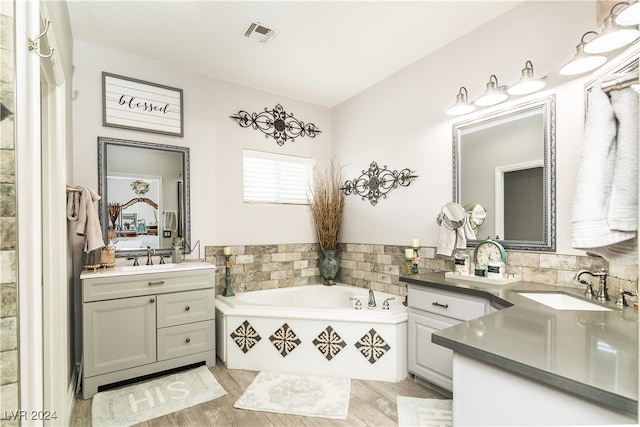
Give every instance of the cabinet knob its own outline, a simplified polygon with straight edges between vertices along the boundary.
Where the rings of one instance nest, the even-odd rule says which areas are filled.
[[[154,297],[153,299],[152,297],[149,302],[152,303],[156,302],[155,301]]]
[[[185,309],[187,311],[191,310],[190,309],[190,306],[186,306]]]
[[[186,340],[186,343],[190,343],[190,338],[186,338],[185,342]]]

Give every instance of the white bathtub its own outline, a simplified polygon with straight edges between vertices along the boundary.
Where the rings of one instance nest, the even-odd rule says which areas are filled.
[[[407,377],[407,309],[402,303],[403,298],[380,292],[374,292],[377,305],[376,309],[368,310],[368,289],[343,285],[327,286],[322,284],[239,293],[232,297],[216,296],[216,327],[217,355],[225,364],[228,369],[245,369],[249,370],[346,377],[361,379],[385,381],[398,381]],[[361,301],[362,310],[355,310],[355,301],[349,297],[356,297]],[[389,310],[382,310],[384,300],[391,297]]]

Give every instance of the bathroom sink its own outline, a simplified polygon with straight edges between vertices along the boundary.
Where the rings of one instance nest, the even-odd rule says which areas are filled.
[[[598,304],[592,303],[583,299],[568,294],[557,292],[546,293],[534,292],[518,292],[520,295],[538,302],[539,303],[558,310],[570,310],[593,311],[611,311],[611,309]]]

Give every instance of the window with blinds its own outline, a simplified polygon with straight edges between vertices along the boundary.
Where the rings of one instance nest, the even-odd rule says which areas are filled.
[[[307,204],[315,159],[248,150],[243,150],[243,196],[245,202],[251,202],[293,204]]]

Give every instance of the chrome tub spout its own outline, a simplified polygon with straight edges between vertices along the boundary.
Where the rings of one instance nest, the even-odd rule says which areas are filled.
[[[372,309],[376,307],[376,303],[375,299],[374,292],[372,289],[369,289],[368,304],[368,309]]]

